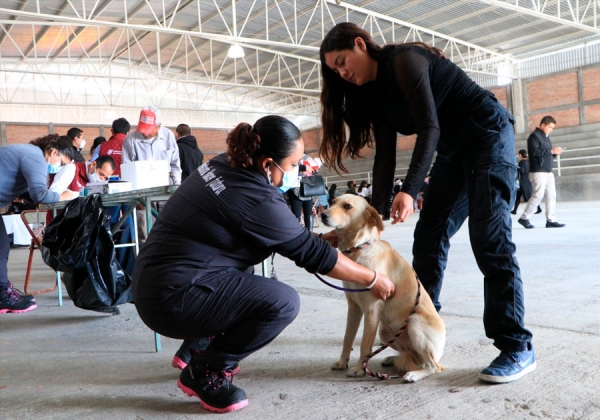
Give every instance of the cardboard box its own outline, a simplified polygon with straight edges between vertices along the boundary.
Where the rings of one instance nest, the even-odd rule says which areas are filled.
[[[133,190],[149,188],[161,186],[168,186],[170,179],[170,165],[168,161],[164,160],[148,160],[146,161],[139,161],[121,164],[121,180],[130,182]]]

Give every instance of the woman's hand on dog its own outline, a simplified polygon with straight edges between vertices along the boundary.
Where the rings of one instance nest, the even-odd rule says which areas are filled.
[[[390,280],[388,276],[382,273],[378,273],[378,279],[374,286],[370,290],[372,294],[376,297],[381,300],[385,300],[394,296],[395,291],[395,287],[391,280]]]
[[[409,216],[413,214],[414,210],[414,199],[409,195],[403,192],[399,192],[394,199],[392,206],[390,215],[393,220],[391,224],[395,224],[398,222],[405,222]]]

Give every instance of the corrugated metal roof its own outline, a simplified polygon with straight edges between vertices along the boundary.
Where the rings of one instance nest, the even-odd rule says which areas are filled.
[[[165,108],[231,113],[237,118],[247,112],[277,112],[294,118],[319,112],[319,77],[318,50],[322,37],[335,23],[350,20],[370,30],[379,43],[423,40],[442,48],[479,83],[488,87],[497,84],[496,63],[511,61],[521,78],[600,61],[596,40],[600,39],[600,4],[591,0],[565,0],[544,2],[541,9],[534,9],[539,2],[516,2],[512,0],[359,0],[337,4],[335,0],[240,1],[230,0],[112,0],[80,2],[61,0],[28,1],[4,0],[0,8],[0,105],[72,106],[139,107],[149,102]],[[231,44],[241,44],[246,54],[244,58],[233,59],[226,56]],[[71,94],[57,93],[56,85],[70,85]],[[547,54],[581,44],[580,50]]]

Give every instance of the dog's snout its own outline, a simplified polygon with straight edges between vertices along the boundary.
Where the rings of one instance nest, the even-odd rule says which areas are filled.
[[[326,222],[329,217],[329,213],[328,215],[327,211],[325,211],[321,213],[321,218],[323,222]]]

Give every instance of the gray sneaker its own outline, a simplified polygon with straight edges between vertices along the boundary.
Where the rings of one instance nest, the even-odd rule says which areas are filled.
[[[479,379],[485,382],[498,384],[511,382],[519,379],[529,373],[534,371],[537,367],[535,354],[532,343],[528,343],[527,350],[519,352],[512,352],[502,351],[498,357],[494,359],[490,365],[479,374]]]

